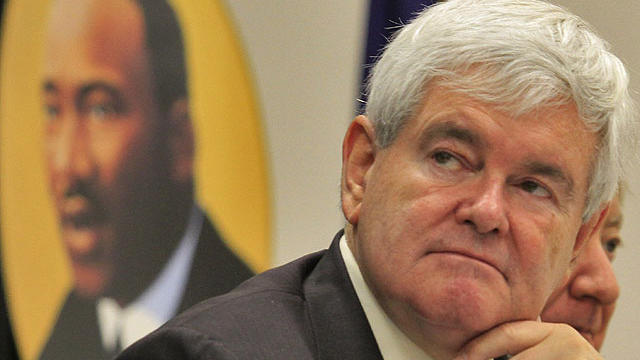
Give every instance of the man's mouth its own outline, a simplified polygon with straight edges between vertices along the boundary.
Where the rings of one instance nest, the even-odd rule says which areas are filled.
[[[71,226],[65,226],[63,229],[63,238],[64,242],[72,261],[80,263],[85,262],[90,263],[96,254],[99,244],[99,235],[98,231],[88,227],[83,227],[79,228]]]
[[[497,266],[496,262],[483,256],[482,256],[463,250],[455,249],[457,250],[443,250],[430,252],[433,254],[441,254],[450,255],[462,258],[465,258],[472,261],[475,261],[485,266],[490,267],[494,270],[498,272],[506,279],[504,272],[500,270],[499,266]]]
[[[63,235],[63,240],[68,251],[69,255],[74,263],[90,263],[98,255],[100,244],[101,230],[104,218],[93,203],[89,201],[86,197],[76,195],[65,198],[62,202],[60,208],[60,218]]]
[[[77,229],[87,229],[95,226],[99,223],[100,217],[96,207],[86,198],[81,196],[72,196],[74,197],[65,198],[62,203],[60,208],[61,220],[62,224],[66,227],[68,226]]]
[[[579,310],[580,315],[566,322],[577,331],[590,343],[595,346],[594,343],[594,336],[601,331],[603,324],[601,320],[602,319],[601,308],[597,306],[591,306],[587,307],[577,307],[574,309],[577,315]]]

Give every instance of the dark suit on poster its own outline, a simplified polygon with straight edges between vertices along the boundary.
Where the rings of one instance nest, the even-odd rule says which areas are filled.
[[[17,352],[13,335],[8,308],[6,301],[5,291],[3,285],[4,269],[0,261],[0,268],[3,272],[0,276],[0,359],[7,360],[14,360],[18,359]]]
[[[202,300],[227,292],[252,275],[251,270],[225,245],[209,220],[205,218],[203,222],[187,284],[179,306],[178,313]],[[111,359],[115,354],[108,353],[103,349],[97,319],[96,300],[81,298],[72,290],[67,297],[58,317],[57,321],[39,359],[45,360],[52,359]]]
[[[150,335],[125,350],[118,359],[233,359],[238,360],[261,359],[320,359],[327,360],[360,359],[365,360],[382,359],[375,339],[348,275],[339,247],[340,232],[333,241],[330,249],[305,256],[291,263],[256,276],[229,293],[202,303],[172,320]]]

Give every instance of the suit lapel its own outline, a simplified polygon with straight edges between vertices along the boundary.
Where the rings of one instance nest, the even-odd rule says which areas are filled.
[[[41,353],[40,359],[107,359],[112,357],[105,353],[102,347],[101,338],[97,322],[97,317],[95,301],[81,298],[73,290],[68,296],[59,314],[55,325],[46,344]]]
[[[242,260],[237,257],[223,242],[218,233],[210,221],[205,215],[191,267],[187,284],[178,311],[181,312],[202,300],[228,292],[243,281],[251,277],[253,273]]]
[[[325,254],[304,284],[304,293],[307,300],[308,313],[316,342],[318,358],[322,360],[355,359],[382,359],[376,342],[363,310],[351,283],[339,249],[339,241],[342,235],[342,230],[335,237],[330,248]]]

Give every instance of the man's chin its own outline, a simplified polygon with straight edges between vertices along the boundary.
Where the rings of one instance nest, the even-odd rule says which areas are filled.
[[[500,323],[510,319],[511,305],[502,301],[499,289],[494,292],[488,291],[489,286],[477,281],[457,279],[444,284],[439,282],[430,287],[432,291],[425,291],[420,294],[414,294],[412,307],[428,323],[436,327],[456,332],[462,332],[468,335],[481,333]]]
[[[73,267],[75,279],[75,290],[81,297],[90,298],[97,298],[103,295],[105,291],[108,276],[106,271],[101,267],[93,265],[81,264],[74,264]]]

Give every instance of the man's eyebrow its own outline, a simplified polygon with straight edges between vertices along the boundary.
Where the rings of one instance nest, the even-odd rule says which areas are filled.
[[[484,142],[476,133],[469,129],[462,126],[456,122],[452,121],[447,121],[443,122],[439,122],[428,127],[423,133],[420,138],[420,143],[421,147],[425,147],[437,140],[450,139],[454,139],[470,145],[479,146],[483,146]]]
[[[77,103],[81,104],[87,96],[91,93],[95,91],[100,91],[105,92],[109,95],[117,99],[121,99],[120,92],[117,88],[103,81],[94,81],[82,86],[76,95]],[[58,92],[59,90],[54,81],[50,80],[46,80],[43,84],[43,90],[46,92]]]
[[[554,182],[558,183],[564,187],[566,194],[569,198],[574,198],[574,182],[570,175],[566,174],[561,168],[555,165],[537,161],[529,161],[524,166],[525,171],[532,174],[544,176],[548,178],[551,178]]]
[[[77,94],[76,98],[78,102],[82,102],[90,93],[97,91],[105,92],[110,96],[117,98],[120,98],[120,92],[117,88],[110,84],[103,81],[93,81],[81,86]]]

